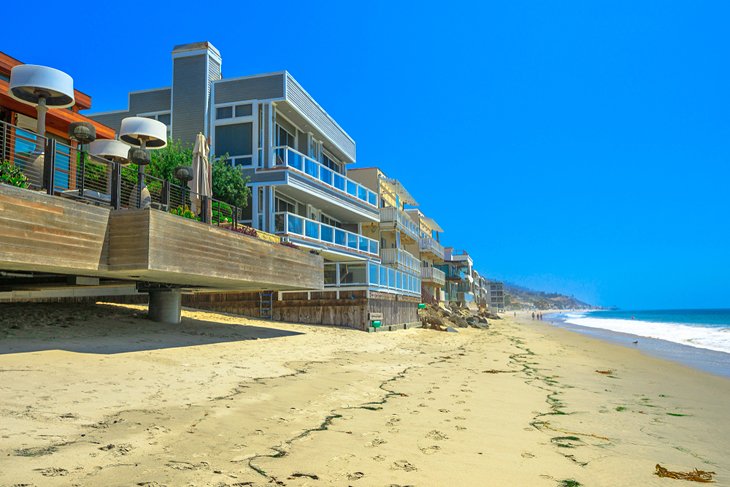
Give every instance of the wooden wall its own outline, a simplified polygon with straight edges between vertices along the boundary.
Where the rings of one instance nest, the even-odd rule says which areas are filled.
[[[9,270],[80,274],[89,273],[94,274],[106,258],[104,246],[110,213],[109,209],[80,203],[38,192],[0,184],[0,269]]]

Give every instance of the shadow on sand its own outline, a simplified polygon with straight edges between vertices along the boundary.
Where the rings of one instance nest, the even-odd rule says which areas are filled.
[[[157,323],[147,319],[145,311],[112,305],[62,304],[31,303],[27,304],[0,304],[0,355],[51,350],[60,350],[79,353],[112,354],[204,345],[251,340],[278,338],[298,335],[302,333],[267,327],[184,318],[180,324]]]

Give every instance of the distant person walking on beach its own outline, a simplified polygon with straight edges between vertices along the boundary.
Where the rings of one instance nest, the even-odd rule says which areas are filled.
[[[532,320],[536,319],[535,318],[535,312],[532,312]]]

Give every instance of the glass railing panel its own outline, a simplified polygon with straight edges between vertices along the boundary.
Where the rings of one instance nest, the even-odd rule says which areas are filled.
[[[305,222],[306,236],[315,239],[319,239],[319,224],[313,221],[307,220]]]
[[[286,228],[285,224],[287,215],[282,213],[278,213],[280,214],[275,214],[275,232],[284,232]]]
[[[369,243],[367,238],[363,236],[359,236],[359,250],[364,252],[368,252],[369,248]]]
[[[379,283],[379,275],[378,268],[377,264],[371,263],[369,265],[369,281],[371,285],[378,285]]]
[[[320,167],[320,170],[319,179],[328,185],[332,186],[333,180],[333,171],[328,168],[324,167]]]
[[[287,228],[287,232],[296,234],[303,235],[303,218],[291,214],[287,214],[287,219],[288,223]]]
[[[369,193],[368,191],[368,201],[371,205],[376,206],[377,206],[377,196],[374,192],[370,191]]]
[[[372,240],[369,243],[369,252],[372,254],[377,254],[378,252],[378,244],[376,241]]]
[[[347,241],[346,232],[343,230],[339,229],[335,229],[335,243],[336,245],[345,246],[347,245]]]
[[[395,270],[390,268],[388,270],[388,286],[391,287],[395,287]]]
[[[362,200],[367,201],[367,192],[366,188],[362,187],[363,186],[358,186],[357,189],[357,194],[358,198]]]
[[[347,180],[346,183],[346,188],[347,193],[353,196],[357,196],[357,185],[354,181]]]
[[[358,236],[355,234],[347,232],[347,246],[350,248],[357,249],[358,247]]]
[[[342,176],[338,174],[334,174],[333,177],[333,183],[334,187],[342,191],[345,191],[345,178]]]
[[[396,288],[401,289],[402,289],[402,277],[403,277],[401,272],[396,272]]]
[[[330,226],[326,225],[321,225],[321,240],[326,242],[333,243],[334,239],[334,228]]]
[[[305,173],[317,179],[318,179],[318,164],[315,162],[307,158],[306,157],[304,161],[305,165]]]

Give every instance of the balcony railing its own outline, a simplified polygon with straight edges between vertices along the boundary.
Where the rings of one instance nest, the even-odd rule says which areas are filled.
[[[359,262],[355,263],[324,263],[324,274],[325,287],[366,287],[372,290],[398,293],[417,297],[421,296],[421,279],[415,275],[373,262]]]
[[[404,250],[392,248],[389,248],[381,250],[381,262],[384,264],[397,265],[400,269],[412,272],[419,276],[421,269],[421,262],[411,254]]]
[[[334,248],[365,253],[372,257],[379,257],[379,242],[355,233],[287,212],[275,213],[275,232],[279,234],[305,238],[326,244]]]
[[[373,207],[377,208],[378,204],[378,199],[377,194],[358,183],[338,173],[309,157],[289,147],[288,146],[274,147],[275,165],[288,167],[307,175],[317,180],[326,186],[333,188],[365,203]]]
[[[427,282],[433,282],[442,286],[445,285],[446,279],[445,273],[437,268],[431,267],[421,267],[421,277],[422,281]]]
[[[380,223],[395,223],[397,227],[398,227],[414,240],[418,240],[420,235],[419,226],[408,216],[406,212],[394,207],[380,208]]]
[[[419,242],[419,250],[422,252],[429,252],[437,256],[443,260],[445,255],[445,250],[443,246],[437,241],[430,237],[422,237]]]

